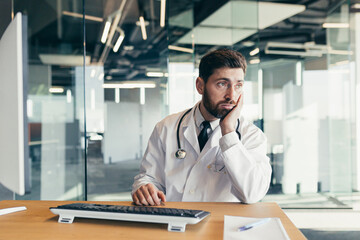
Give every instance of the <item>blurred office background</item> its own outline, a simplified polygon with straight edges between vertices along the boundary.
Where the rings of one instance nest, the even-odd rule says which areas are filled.
[[[0,186],[0,199],[81,200],[131,200],[130,191],[149,137],[155,124],[167,115],[190,107],[201,98],[194,87],[200,59],[208,51],[221,48],[230,48],[241,51],[248,61],[245,89],[244,116],[264,131],[268,138],[268,153],[273,169],[273,173],[270,190],[264,201],[276,201],[281,207],[289,209],[356,209],[360,200],[360,1],[351,0],[287,0],[275,1],[181,0],[1,0],[0,5],[0,36],[16,12],[21,12],[28,16],[28,44],[29,66],[28,112],[30,157],[32,168],[32,192],[24,196],[17,196]]]

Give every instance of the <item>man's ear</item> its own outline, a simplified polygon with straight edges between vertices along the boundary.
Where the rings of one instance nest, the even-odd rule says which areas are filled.
[[[201,77],[197,77],[196,82],[196,88],[197,90],[200,95],[203,95],[205,86],[205,82],[204,81]]]

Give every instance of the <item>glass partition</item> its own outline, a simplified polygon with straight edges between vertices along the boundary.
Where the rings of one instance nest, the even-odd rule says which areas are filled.
[[[353,141],[354,137],[352,132],[354,105],[351,101],[352,94],[350,71],[350,61],[352,53],[350,49],[349,14],[349,7],[348,2],[334,6],[326,18],[323,27],[326,28],[324,42],[314,41],[303,44],[281,43],[282,46],[272,44],[284,55],[290,55],[286,58],[280,58],[262,63],[264,74],[264,129],[269,141],[269,150],[273,168],[272,186],[266,200],[276,200],[282,207],[297,208],[350,208],[349,200],[352,194],[352,183]],[[268,56],[277,52],[270,50]]]
[[[258,1],[230,1],[228,6],[230,10],[231,22],[232,48],[241,52],[247,60],[247,69],[245,77],[244,92],[244,105],[242,110],[242,114],[248,121],[252,122],[261,129],[263,129],[262,120],[263,122],[263,72],[261,68],[261,55],[258,35],[256,34],[259,30],[260,26],[259,7]]]
[[[28,100],[29,145],[30,151],[32,185],[31,193],[24,196],[16,196],[16,199],[69,200],[85,200],[85,141],[84,137],[85,133],[84,104],[84,86],[83,67],[84,63],[83,38],[83,18],[68,15],[67,12],[82,13],[83,5],[83,0],[71,1],[35,1],[13,0],[13,7],[14,13],[21,12],[28,17],[28,61],[29,67]]]
[[[195,82],[197,75],[197,70],[195,64],[195,48],[197,33],[194,27],[194,3],[192,2],[185,4],[185,2],[171,0],[167,2],[169,6],[168,35],[168,47],[169,51],[168,62],[168,71],[169,75],[168,80],[168,104],[169,114],[176,113],[192,107],[198,101],[200,97],[197,93],[195,86]]]
[[[168,90],[167,75],[167,43],[165,27],[160,26],[160,20],[156,17],[160,8],[160,1],[99,1],[85,2],[85,13],[86,17],[93,20],[86,21],[87,56],[91,59],[85,68],[86,96],[86,128],[88,143],[87,147],[88,157],[87,180],[88,190],[87,195],[89,200],[131,200],[131,188],[134,176],[139,172],[140,161],[146,149],[148,140],[156,123],[166,116],[168,112],[166,103]]]

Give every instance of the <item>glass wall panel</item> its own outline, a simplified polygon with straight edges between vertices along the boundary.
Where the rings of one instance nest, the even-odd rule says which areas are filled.
[[[352,163],[352,171],[353,181],[352,179],[353,191],[360,191],[360,133],[360,60],[360,53],[359,49],[360,45],[360,12],[354,12],[350,14],[350,18],[351,52],[352,50],[350,65],[352,82],[350,88],[352,89],[351,93],[351,103],[353,104],[352,108],[355,111],[351,111],[352,115],[351,118],[352,126],[351,130],[353,134],[352,135],[352,143],[356,145],[353,146],[352,155],[353,160]]]
[[[260,53],[258,37],[256,34],[259,29],[259,6],[258,1],[241,1],[237,0],[235,1],[230,1],[229,5],[231,21],[231,34],[232,48],[241,52],[247,60],[247,69],[245,77],[244,91],[244,105],[242,111],[242,115],[249,121],[254,123],[263,130],[262,122],[263,102],[263,72],[260,66]]]
[[[169,9],[168,42],[169,46],[168,67],[169,74],[168,83],[168,104],[169,114],[176,113],[192,107],[200,98],[195,87],[195,81],[198,73],[195,64],[195,50],[196,38],[198,35],[196,28],[194,28],[194,3],[191,1],[179,1],[172,0],[168,1]]]
[[[342,4],[334,4],[327,13],[324,22],[334,24],[328,28],[324,24],[324,37],[310,37],[308,41],[303,44],[293,43],[290,37],[288,42],[277,44],[267,42],[266,52],[268,61],[262,61],[261,65],[264,72],[264,129],[269,141],[269,150],[273,167],[272,186],[265,200],[277,200],[282,207],[319,208],[325,207],[336,208],[351,208],[343,196],[352,196],[352,160],[353,142],[352,123],[354,106],[351,102],[352,91],[351,87],[350,66],[351,53],[349,49],[350,45],[349,18],[349,6],[347,2]]]
[[[86,96],[86,128],[88,143],[87,147],[88,157],[87,179],[89,200],[131,200],[130,194],[134,176],[139,172],[139,163],[146,149],[148,140],[156,123],[167,115],[168,90],[167,51],[166,26],[160,26],[160,1],[109,1],[86,1],[85,5],[86,23],[86,55],[90,60],[85,68]]]
[[[329,175],[330,179],[330,191],[333,193],[351,193],[352,189],[352,173],[351,169],[352,157],[352,134],[351,129],[352,109],[350,89],[351,84],[350,73],[350,54],[353,54],[349,51],[350,45],[349,16],[349,6],[345,3],[336,8],[327,18],[327,22],[342,24],[348,26],[344,28],[327,28],[327,39],[331,50],[328,55],[329,77],[329,96],[328,100],[331,107],[329,109],[329,144],[330,170]]]
[[[82,17],[75,17],[68,14],[70,12],[82,15],[83,0],[72,1],[68,0],[58,1],[41,1],[13,0],[14,13],[21,12],[28,17],[28,61],[29,67],[28,100],[29,145],[30,150],[32,186],[31,193],[24,196],[17,196],[18,199],[65,200],[85,200],[85,194],[85,145],[84,135],[85,129],[84,114],[84,88],[83,65],[84,61],[83,48],[83,22]]]

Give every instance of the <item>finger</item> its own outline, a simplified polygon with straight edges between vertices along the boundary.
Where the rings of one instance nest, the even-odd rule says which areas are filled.
[[[146,187],[142,188],[141,189],[142,193],[147,204],[145,205],[155,205],[155,204],[152,198],[150,192],[149,194],[149,189],[147,185]]]
[[[242,95],[244,94],[241,93],[238,99],[236,104],[238,105],[240,102],[242,98]]]
[[[136,205],[141,205],[141,204],[137,196],[136,197],[136,193],[135,193],[132,195],[133,201]]]
[[[237,101],[235,106],[232,110],[234,116],[239,117],[242,107],[243,103],[243,94],[240,94],[240,95]]]
[[[140,204],[138,205],[146,205],[147,207],[148,203],[145,198],[140,188],[139,188],[136,193],[137,193],[137,197],[138,197]]]
[[[241,93],[239,101],[239,103],[242,107],[244,100],[244,95],[245,94]]]
[[[241,93],[236,103],[235,109],[236,108],[237,109],[241,108],[243,101],[243,94]]]
[[[162,202],[166,202],[166,198],[165,194],[161,191],[158,191],[157,194],[159,198],[160,198]]]
[[[149,188],[149,191],[152,198],[155,204],[156,205],[160,205],[160,200],[157,195],[157,191],[159,191],[153,188]]]

